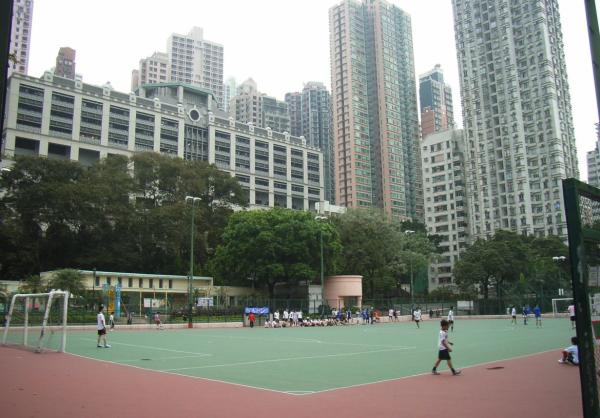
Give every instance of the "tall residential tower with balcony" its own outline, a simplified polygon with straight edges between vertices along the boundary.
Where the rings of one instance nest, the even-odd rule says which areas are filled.
[[[558,4],[558,0],[539,1],[535,0],[452,0],[454,14],[456,43],[460,77],[465,139],[467,190],[469,198],[470,227],[474,239],[489,236],[502,229],[535,236],[554,234],[566,238],[567,231],[562,194],[561,180],[568,177],[579,177],[575,140]]]
[[[29,53],[31,45],[31,36],[33,5],[33,0],[5,0],[8,1],[13,1],[13,12],[10,39],[10,47],[9,52],[13,55],[14,59],[9,61],[8,68],[8,78],[14,71],[26,75],[28,71]]]
[[[411,24],[411,17],[399,8],[383,0],[346,0],[329,9],[331,75],[336,196],[336,203],[350,208],[380,207],[390,216],[399,219],[423,219],[421,172],[419,152],[419,131]]]

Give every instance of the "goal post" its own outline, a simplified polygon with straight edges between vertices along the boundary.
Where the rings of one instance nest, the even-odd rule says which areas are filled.
[[[573,298],[552,298],[552,311],[554,317],[563,316],[568,316],[567,309],[569,305],[573,304],[574,300]]]
[[[47,293],[17,294],[13,295],[6,320],[2,341],[2,345],[12,345],[35,349],[36,352],[53,351],[64,352],[66,347],[67,321],[69,291],[53,290]],[[29,334],[35,334],[38,338],[31,339]]]

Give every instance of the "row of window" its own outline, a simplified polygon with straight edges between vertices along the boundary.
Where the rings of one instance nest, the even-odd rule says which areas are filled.
[[[104,284],[110,286],[114,284],[119,286],[124,287],[123,282],[123,278],[117,276],[114,282],[112,277],[109,276],[105,278]],[[151,278],[146,280],[142,278],[138,278],[137,282],[138,288],[144,288],[144,284],[147,283],[148,284],[147,288],[154,289],[155,280]],[[173,280],[171,279],[166,280],[162,279],[157,279],[158,285],[158,289],[166,288],[171,289],[173,288]],[[127,278],[127,288],[133,288],[134,279],[130,277],[131,278]],[[100,287],[101,285],[100,283],[101,279],[100,277],[95,277],[95,286]],[[164,287],[165,282],[168,282],[168,287]]]

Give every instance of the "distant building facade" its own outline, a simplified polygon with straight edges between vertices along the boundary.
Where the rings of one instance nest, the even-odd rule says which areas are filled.
[[[2,145],[2,155],[8,158],[18,155],[33,155],[51,158],[76,160],[89,165],[112,154],[130,156],[136,152],[150,151],[187,159],[206,161],[237,178],[240,184],[248,193],[250,207],[282,207],[314,211],[316,203],[324,200],[323,155],[319,148],[308,146],[302,139],[237,121],[218,110],[212,93],[204,89],[182,83],[147,84],[141,87],[137,95],[117,92],[110,85],[96,86],[82,83],[81,79],[71,80],[54,76],[50,71],[40,79],[15,74],[9,79],[7,101],[6,137]]]
[[[419,90],[421,117],[421,132],[423,138],[433,133],[443,131],[454,127],[454,119],[451,87],[448,84],[444,83],[443,72],[439,64],[430,71],[424,74],[419,77]]]
[[[421,151],[424,185],[425,223],[428,234],[441,236],[439,247],[441,253],[438,259],[434,260],[429,267],[429,291],[441,286],[448,286],[453,284],[453,266],[469,243],[468,208],[468,197],[465,192],[465,168],[466,162],[464,132],[460,130],[446,130],[426,136],[421,143]]]
[[[31,43],[31,35],[33,11],[33,0],[5,0],[8,1],[13,1],[13,12],[10,39],[10,44],[9,51],[17,61],[9,60],[8,71],[8,76],[15,72],[23,74],[27,74]]]
[[[592,186],[600,188],[600,124],[596,123],[596,132],[597,138],[594,150],[587,152],[587,160],[588,182]]]
[[[419,141],[420,137],[417,104],[412,35],[411,17],[399,8],[384,0],[371,0],[365,1],[345,0],[329,9],[330,49],[332,91],[333,133],[335,168],[336,203],[351,208],[379,207],[391,217],[397,219],[423,219],[423,203]]]
[[[56,76],[67,78],[74,80],[76,75],[75,70],[76,51],[74,49],[67,47],[60,47],[56,60],[56,64],[54,72]]]
[[[132,73],[132,91],[134,91],[144,84],[157,83],[163,83],[168,81],[168,71],[169,59],[167,53],[156,52],[151,56],[140,60],[138,70],[134,73]]]

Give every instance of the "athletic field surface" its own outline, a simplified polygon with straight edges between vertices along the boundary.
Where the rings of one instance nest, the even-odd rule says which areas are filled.
[[[73,331],[68,333],[67,354],[53,353],[36,354],[13,348],[0,348],[0,366],[4,372],[4,389],[0,393],[0,409],[12,417],[55,416],[190,416],[215,417],[255,416],[270,417],[316,417],[341,414],[346,417],[423,417],[449,414],[460,417],[505,417],[509,414],[549,417],[581,417],[578,367],[559,364],[560,350],[568,345],[574,333],[568,319],[544,319],[543,327],[536,328],[534,319],[526,326],[520,321],[511,325],[510,320],[484,320],[458,320],[448,339],[454,343],[452,355],[455,368],[462,370],[461,376],[452,376],[444,361],[438,369],[442,374],[434,377],[430,371],[436,358],[439,320],[423,321],[419,330],[413,322],[325,327],[138,330],[118,329],[108,334],[109,348],[97,348],[95,331]]]

